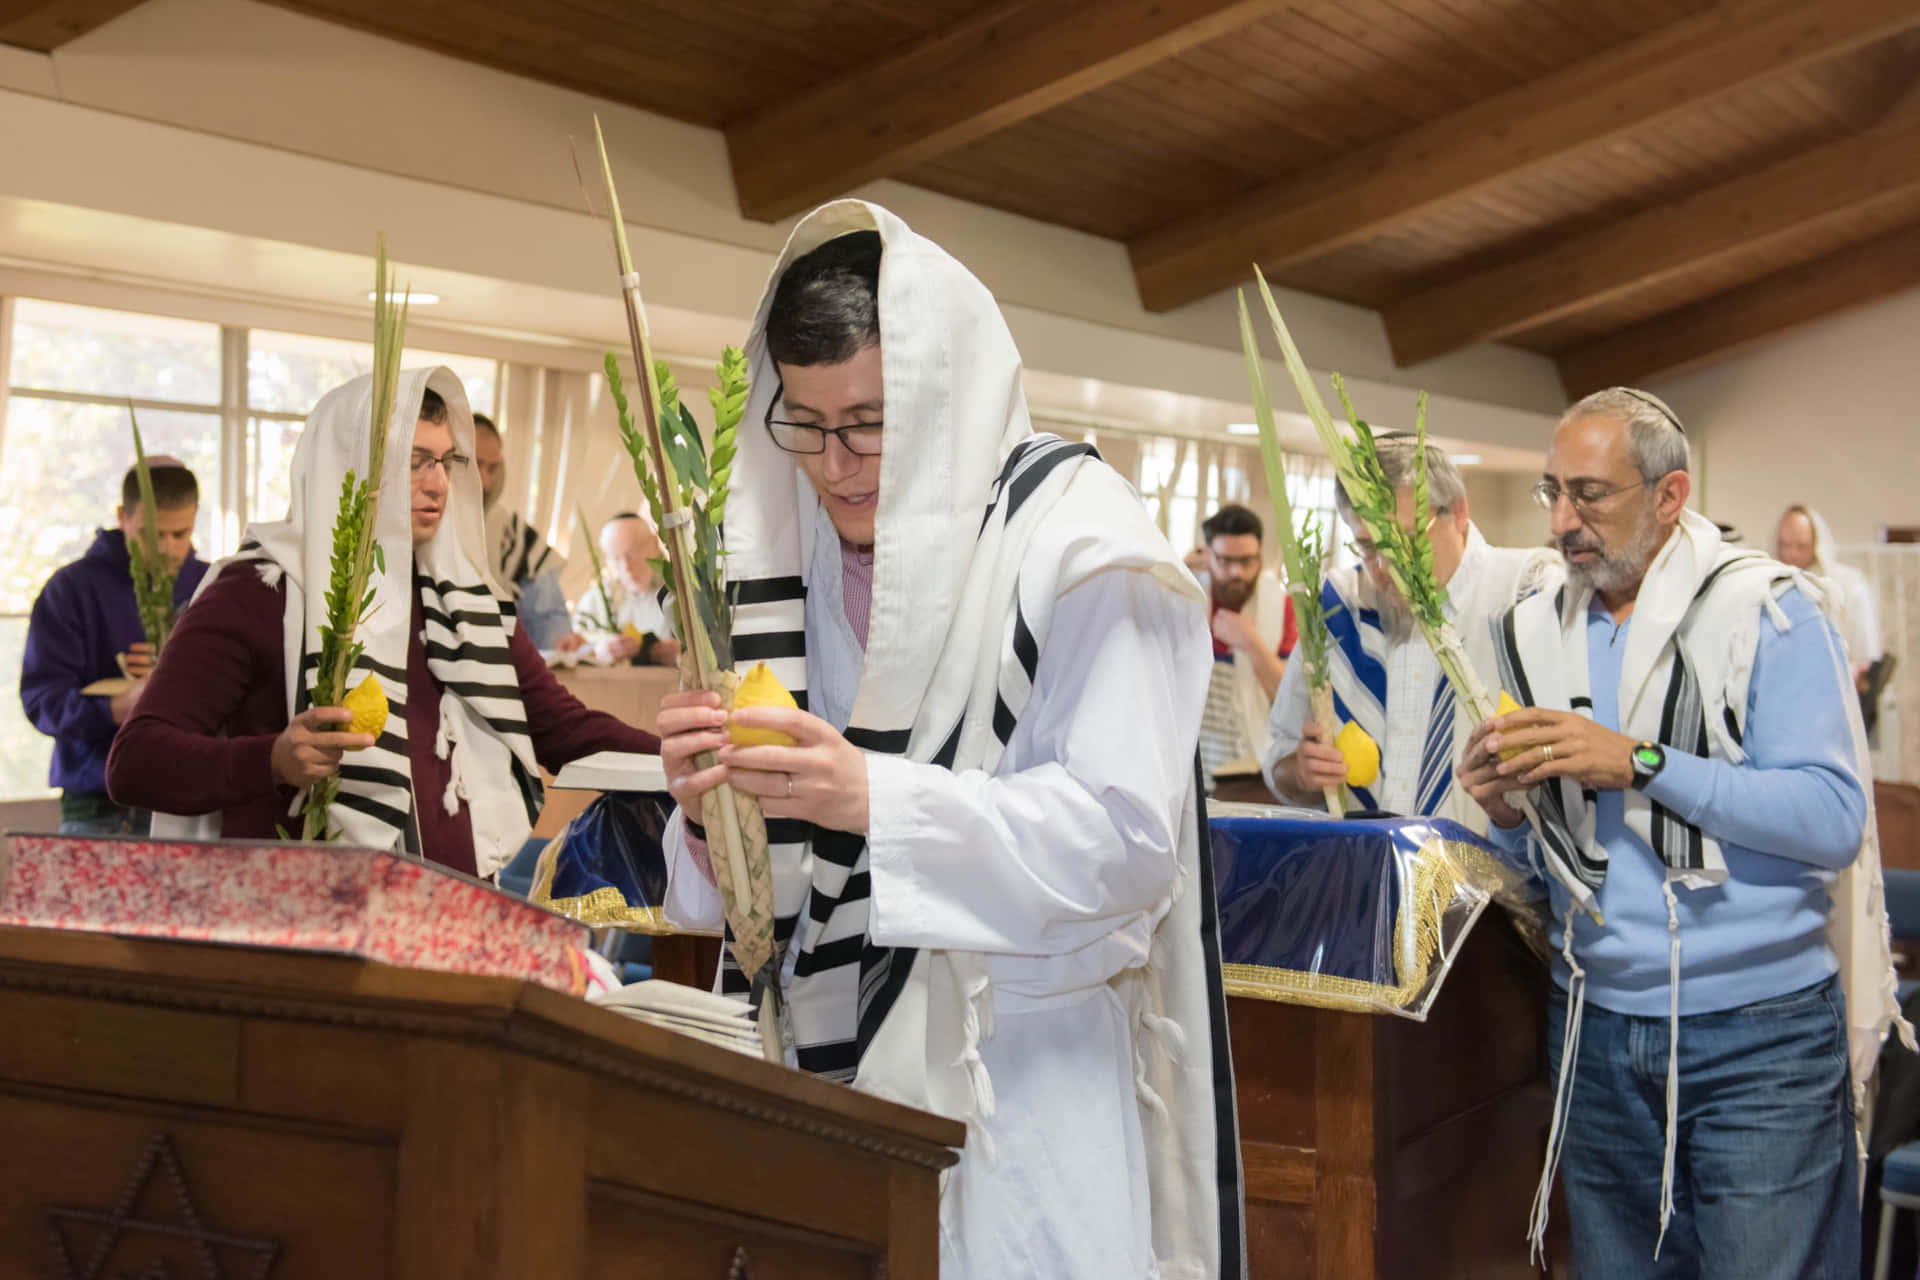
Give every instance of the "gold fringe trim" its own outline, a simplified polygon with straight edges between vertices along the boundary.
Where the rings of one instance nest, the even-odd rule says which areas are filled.
[[[1392,985],[1348,977],[1258,965],[1222,963],[1223,986],[1227,995],[1347,1011],[1372,1012],[1385,1008],[1404,1009],[1412,1005],[1426,988],[1440,955],[1445,911],[1465,885],[1486,891],[1515,879],[1514,874],[1475,846],[1434,837],[1415,854],[1414,880],[1395,921],[1393,963],[1398,970],[1400,957],[1411,950],[1411,967]]]
[[[617,887],[607,886],[583,896],[570,898],[537,900],[536,904],[591,927],[620,927],[647,934],[670,935],[684,932],[665,919],[661,907],[630,907]]]

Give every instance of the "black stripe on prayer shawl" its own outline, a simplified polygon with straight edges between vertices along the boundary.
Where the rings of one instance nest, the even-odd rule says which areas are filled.
[[[384,681],[402,688],[406,686],[406,673],[404,669],[394,667],[363,653],[354,663],[353,671],[370,671],[381,676]],[[302,655],[301,668],[303,676],[318,669],[320,656],[318,652],[308,652]]]
[[[804,633],[800,631],[778,631],[758,634],[734,634],[733,649],[736,663],[805,656],[805,644]]]
[[[441,680],[441,687],[469,700],[484,698],[500,700],[518,700],[521,696],[518,684],[502,685],[478,681]]]
[[[767,838],[770,844],[791,844],[804,842],[812,838],[813,830],[812,823],[797,819],[766,818]]]
[[[799,1068],[812,1074],[842,1083],[849,1082],[856,1073],[861,1049],[857,1041],[840,1041],[796,1048],[796,1061]]]
[[[859,871],[850,875],[839,897],[831,897],[815,892],[809,894],[807,911],[810,919],[817,924],[827,923],[833,911],[844,901],[857,901],[871,896],[871,878],[869,872]]]
[[[1583,695],[1578,695],[1570,698],[1570,708],[1576,711],[1584,710],[1591,712],[1593,708],[1593,703],[1590,697]]]
[[[816,857],[830,864],[850,868],[857,865],[859,857],[865,846],[864,838],[855,834],[821,829],[813,836],[813,851]]]
[[[1215,1174],[1219,1217],[1220,1280],[1242,1280],[1246,1267],[1245,1223],[1243,1219],[1244,1185],[1226,999],[1222,979],[1222,961],[1217,898],[1205,792],[1205,777],[1196,752],[1194,781],[1198,831],[1197,859],[1201,913],[1200,930],[1206,984],[1216,1138]]]
[[[1013,643],[1013,651],[1031,685],[1035,677],[1039,656],[1038,644],[1025,619],[1016,592]]]
[[[1008,504],[1004,519],[1010,521],[1021,505],[1057,466],[1071,458],[1083,456],[1099,457],[1092,445],[1070,444],[1055,437],[1043,438],[1035,437],[1019,445],[1009,456],[995,482],[994,498],[983,515],[981,530],[986,529],[1004,496]]]
[[[996,690],[995,703],[992,724],[994,733],[1003,747],[1010,741],[1017,724],[1017,719],[1000,694]]]
[[[911,730],[878,730],[850,725],[843,735],[850,744],[863,750],[884,754],[899,755],[906,751],[911,738]]]
[[[342,789],[335,795],[334,802],[366,815],[393,829],[398,833],[405,832],[410,822],[411,815],[407,811],[395,808],[370,799],[363,795]]]
[[[423,582],[429,584],[442,597],[455,594],[484,597],[495,602],[503,613],[511,607],[509,603],[498,599],[488,587],[481,584],[459,585],[446,581],[434,579],[425,574],[416,574],[416,584]]]
[[[789,576],[738,580],[727,583],[727,594],[734,605],[753,605],[791,600],[803,600],[806,595],[804,580],[797,576]]]
[[[437,623],[451,633],[457,633],[460,625],[492,627],[495,622],[495,617],[483,611],[460,610],[444,611],[422,603],[420,607],[423,620]]]
[[[855,934],[838,940],[819,943],[811,949],[803,950],[796,960],[794,974],[796,978],[805,977],[826,970],[857,963],[861,960],[867,943],[864,935]]]
[[[860,959],[861,971],[856,1042],[860,1056],[864,1056],[879,1028],[905,988],[918,955],[918,949],[905,947],[883,948],[866,943],[863,947]]]
[[[956,758],[964,719],[964,714],[960,722],[956,724],[933,757],[930,763],[942,768],[951,769]]]
[[[1551,780],[1529,792],[1535,800],[1542,817],[1538,833],[1551,854],[1589,888],[1597,890],[1605,878],[1606,863],[1589,855],[1576,836],[1558,786]],[[1534,697],[1521,660],[1517,640],[1517,605],[1504,612],[1494,625],[1497,661],[1503,684],[1510,684],[1515,697],[1524,705],[1533,705]]]
[[[510,665],[512,660],[510,647],[502,646],[487,646],[463,642],[456,647],[428,639],[423,645],[428,658],[444,661],[470,661],[498,665]]]
[[[1723,714],[1725,725],[1735,745],[1743,745],[1743,730],[1731,705],[1723,706]]]
[[[1668,687],[1661,711],[1660,742],[1676,750],[1697,755],[1704,755],[1705,723],[1698,684],[1682,650],[1676,642]],[[1667,866],[1677,869],[1698,869],[1705,866],[1704,844],[1701,831],[1665,806],[1650,798],[1651,814],[1650,829],[1651,843]]]
[[[526,721],[483,714],[482,719],[499,734],[517,734],[530,737],[531,733],[530,726]]]
[[[410,787],[410,781],[406,774],[394,770],[366,765],[343,763],[338,766],[337,773],[342,780],[349,780],[393,787],[405,791]]]

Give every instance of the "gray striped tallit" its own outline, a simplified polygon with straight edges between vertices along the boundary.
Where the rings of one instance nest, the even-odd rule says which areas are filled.
[[[524,583],[547,572],[558,573],[564,571],[564,562],[518,511],[497,504],[486,512],[486,535],[493,558],[491,564],[496,580],[512,600],[517,599]]]

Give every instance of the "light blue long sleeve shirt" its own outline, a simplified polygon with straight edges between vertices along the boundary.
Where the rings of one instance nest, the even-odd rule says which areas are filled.
[[[1720,842],[1728,874],[1725,883],[1700,890],[1676,885],[1680,942],[1680,1012],[1687,1015],[1733,1008],[1810,986],[1837,971],[1825,932],[1832,879],[1856,856],[1867,810],[1845,703],[1855,695],[1829,651],[1833,629],[1806,598],[1791,588],[1779,600],[1792,626],[1783,632],[1763,616],[1749,693],[1743,744],[1750,758],[1739,766],[1668,749],[1666,764],[1645,793]],[[1620,1014],[1665,1017],[1669,1010],[1669,931],[1662,886],[1667,871],[1651,847],[1626,827],[1622,792],[1600,791],[1595,831],[1610,860],[1597,902],[1604,926],[1576,911],[1573,952],[1588,975],[1588,1000]],[[1586,620],[1594,720],[1617,731],[1621,665],[1632,620],[1618,625],[1597,598]],[[1560,949],[1570,895],[1551,881],[1554,947]],[[1491,832],[1495,843],[1509,855],[1524,854],[1528,838],[1525,826]],[[1570,977],[1563,960],[1555,958],[1555,979],[1564,987]]]

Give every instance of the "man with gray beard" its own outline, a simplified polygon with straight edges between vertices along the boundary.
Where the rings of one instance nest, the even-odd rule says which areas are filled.
[[[1575,1274],[1586,1276],[1848,1277],[1860,1267],[1854,1104],[1893,1015],[1863,737],[1841,646],[1816,581],[1755,551],[1730,548],[1714,524],[1690,510],[1689,444],[1673,412],[1646,392],[1614,387],[1577,402],[1559,422],[1536,494],[1568,566],[1566,587],[1522,601],[1495,622],[1502,685],[1525,706],[1476,727],[1459,764],[1459,780],[1491,817],[1494,843],[1549,881],[1559,953],[1548,1027],[1558,1109],[1532,1227],[1541,1240],[1555,1165],[1563,1159]],[[1527,790],[1540,817],[1531,831],[1513,802]]]

